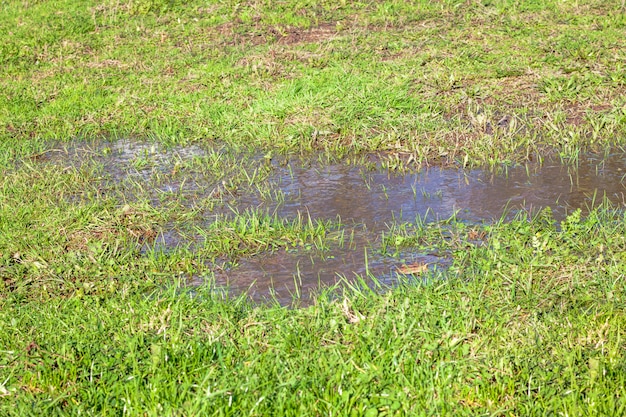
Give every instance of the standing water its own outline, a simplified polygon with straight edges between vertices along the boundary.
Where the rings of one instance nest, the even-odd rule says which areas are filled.
[[[341,220],[350,236],[349,244],[338,245],[326,251],[279,250],[237,260],[233,266],[214,269],[211,278],[235,293],[246,292],[256,300],[272,296],[287,304],[294,294],[306,295],[322,286],[332,285],[340,280],[369,275],[390,284],[398,278],[398,265],[408,263],[429,265],[431,269],[445,267],[450,261],[444,254],[404,251],[391,256],[381,251],[381,236],[391,225],[403,222],[434,221],[451,217],[472,224],[490,222],[523,211],[535,212],[546,207],[551,208],[557,220],[562,219],[570,212],[579,208],[585,211],[605,198],[620,206],[624,205],[626,155],[619,153],[602,157],[588,155],[580,159],[576,166],[567,166],[557,162],[547,162],[543,164],[503,168],[498,172],[431,168],[415,173],[400,174],[361,166],[340,164],[304,166],[300,164],[270,165],[269,176],[263,179],[271,191],[264,196],[250,188],[222,194],[228,198],[211,208],[203,222],[195,226],[203,229],[217,214],[229,214],[231,206],[240,211],[251,208],[289,219],[304,215],[312,219]],[[142,183],[142,192],[148,192],[154,204],[159,204],[155,196],[170,193],[195,201],[212,198],[223,179],[201,168],[215,161],[216,153],[197,147],[180,147],[167,150],[140,142],[120,141],[89,148],[76,146],[49,153],[46,159],[49,163],[77,165],[98,164],[110,188],[122,189],[126,200],[136,195],[132,184]],[[154,245],[166,251],[187,243],[174,227],[164,228]],[[190,284],[199,286],[205,279],[197,276]],[[179,165],[187,167],[177,175],[173,175]],[[195,157],[196,163],[188,164]]]
[[[288,303],[293,293],[306,294],[322,286],[332,285],[343,279],[351,280],[357,276],[371,275],[381,282],[390,284],[398,279],[398,265],[405,264],[429,265],[431,269],[445,267],[451,261],[441,254],[406,250],[391,256],[380,253],[381,233],[387,231],[392,223],[442,220],[454,216],[458,220],[476,224],[511,217],[520,211],[535,212],[546,207],[552,208],[555,219],[560,220],[577,208],[587,210],[605,198],[623,207],[625,201],[626,183],[624,179],[625,156],[621,154],[602,159],[589,156],[573,168],[557,163],[546,163],[541,166],[510,167],[497,174],[480,170],[467,171],[435,168],[402,175],[381,171],[368,171],[356,166],[334,165],[309,168],[291,167],[278,171],[270,181],[285,194],[282,202],[261,204],[265,209],[282,217],[292,218],[303,212],[313,219],[333,219],[339,217],[344,224],[353,224],[353,244],[333,249],[327,254],[316,254],[279,251],[241,260],[237,267],[218,274],[218,283],[223,283],[237,293],[247,292],[254,298],[264,298],[270,287],[279,301]]]

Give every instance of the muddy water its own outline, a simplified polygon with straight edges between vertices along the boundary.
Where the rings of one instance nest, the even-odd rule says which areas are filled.
[[[268,180],[270,194],[255,192],[253,187],[229,190],[221,204],[212,207],[195,227],[204,227],[217,214],[232,213],[230,206],[241,210],[253,207],[289,219],[305,213],[313,219],[341,219],[350,238],[322,253],[314,250],[280,251],[239,260],[236,266],[214,269],[212,278],[235,293],[247,292],[255,299],[273,297],[288,304],[294,295],[305,296],[319,287],[368,275],[390,284],[398,279],[398,265],[415,263],[428,264],[430,269],[444,270],[450,261],[445,254],[405,251],[393,257],[380,254],[381,235],[393,222],[413,222],[418,217],[428,220],[446,219],[453,215],[458,219],[472,223],[487,222],[514,215],[519,211],[534,211],[550,206],[558,220],[577,208],[587,210],[604,197],[623,208],[626,201],[626,155],[618,153],[601,157],[587,155],[574,167],[548,161],[541,166],[533,165],[503,169],[499,172],[427,169],[420,172],[399,175],[385,171],[350,165],[318,165],[305,162],[273,164]],[[129,190],[138,182],[140,191],[128,191],[127,199],[140,192],[148,193],[153,204],[158,204],[155,194],[169,193],[193,202],[212,198],[223,179],[194,168],[196,163],[175,176],[176,167],[194,158],[205,158],[209,151],[198,147],[181,147],[165,150],[157,145],[129,141],[90,146],[77,146],[55,150],[48,155],[47,162],[68,165],[98,164],[109,186]],[[178,225],[166,226],[154,245],[165,252],[179,245],[202,244],[194,234],[178,232]],[[191,284],[201,284],[204,278],[198,277]]]
[[[489,222],[505,217],[510,217],[523,210],[532,212],[550,206],[557,220],[564,218],[568,213],[578,208],[586,211],[605,197],[617,205],[624,206],[626,187],[624,176],[626,157],[622,155],[613,155],[604,160],[590,156],[580,162],[577,167],[567,167],[559,163],[546,163],[542,166],[533,166],[509,168],[498,174],[478,170],[470,171],[431,169],[417,173],[397,175],[379,171],[371,172],[358,167],[339,165],[279,170],[271,180],[284,194],[284,200],[279,204],[267,202],[265,208],[289,219],[303,212],[315,219],[340,217],[344,224],[353,224],[356,237],[351,246],[335,248],[328,254],[279,252],[242,260],[238,267],[218,274],[218,280],[238,292],[247,291],[253,298],[262,298],[268,294],[268,287],[273,289],[275,298],[282,302],[288,302],[293,294],[306,294],[322,285],[332,285],[346,278],[370,275],[385,283],[392,284],[398,277],[398,265],[415,263],[428,264],[430,269],[443,269],[451,262],[445,255],[404,251],[393,257],[380,255],[380,235],[395,221],[415,221],[416,217],[429,220],[446,219],[453,215],[458,219],[472,223]]]
[[[121,190],[120,194],[131,199],[144,192],[152,197],[153,203],[157,203],[155,196],[161,193],[183,191],[187,193],[196,192],[201,188],[196,181],[183,181],[171,174],[180,163],[205,156],[205,151],[197,146],[178,146],[167,149],[156,143],[128,140],[120,140],[113,142],[92,142],[84,143],[79,141],[71,142],[54,147],[37,158],[44,163],[50,163],[78,169],[88,169],[95,170],[99,175],[98,180],[103,191],[111,194],[115,190]]]
[[[281,216],[292,216],[299,211],[305,210],[314,218],[325,218],[339,216],[343,219],[362,223],[375,230],[394,219],[413,221],[417,216],[435,219],[447,218],[456,213],[457,218],[474,222],[500,218],[505,212],[512,215],[521,210],[534,210],[550,206],[560,219],[575,208],[585,209],[592,204],[594,195],[599,199],[605,195],[614,202],[623,202],[626,184],[623,180],[626,158],[615,158],[603,161],[589,158],[574,168],[555,163],[548,163],[543,166],[509,168],[498,174],[478,170],[470,171],[431,169],[412,174],[396,175],[385,172],[363,172],[357,167],[349,167],[338,165],[319,168],[294,169],[275,178],[276,185],[285,193],[285,202],[275,208]]]

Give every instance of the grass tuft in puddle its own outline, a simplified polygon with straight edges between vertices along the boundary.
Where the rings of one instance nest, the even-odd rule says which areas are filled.
[[[329,248],[326,239],[329,232],[340,227],[340,223],[328,221],[313,220],[309,217],[301,214],[295,219],[290,221],[280,218],[276,215],[265,214],[254,210],[247,210],[242,213],[234,212],[234,217],[230,219],[226,217],[216,219],[206,228],[198,229],[199,234],[204,240],[203,246],[199,253],[220,257],[226,257],[233,259],[243,256],[249,256],[279,249],[314,247],[318,250],[323,250]]]

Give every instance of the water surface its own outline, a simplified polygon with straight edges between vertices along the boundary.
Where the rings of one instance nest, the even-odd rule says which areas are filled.
[[[299,250],[270,252],[239,260],[231,266],[213,268],[213,277],[219,285],[226,286],[236,293],[246,292],[256,299],[274,297],[285,304],[294,295],[306,295],[317,288],[368,275],[391,285],[398,277],[398,266],[408,263],[428,264],[430,269],[443,269],[452,262],[446,254],[419,252],[407,250],[393,256],[381,253],[381,236],[391,225],[416,220],[435,221],[452,217],[468,223],[482,223],[510,217],[521,211],[535,212],[546,207],[551,207],[557,222],[577,208],[587,211],[605,198],[620,207],[624,206],[626,154],[584,155],[575,166],[549,160],[543,164],[500,168],[498,172],[433,168],[401,174],[367,166],[340,164],[321,164],[304,160],[278,163],[255,156],[247,159],[250,163],[250,177],[259,175],[260,180],[226,186],[229,173],[202,168],[229,156],[228,152],[194,146],[166,148],[154,144],[128,140],[88,145],[78,143],[51,150],[45,158],[45,162],[69,166],[95,165],[101,174],[103,192],[113,190],[125,200],[147,197],[156,207],[169,199],[186,208],[211,201],[203,215],[192,225],[187,224],[185,234],[176,222],[165,225],[154,243],[159,250],[168,251],[182,245],[193,247],[203,244],[199,235],[188,231],[206,227],[218,216],[253,209],[290,219],[304,215],[316,219],[340,220],[345,225],[344,233],[351,236],[350,243],[336,244],[329,251]],[[197,285],[205,281],[197,276],[190,284]]]

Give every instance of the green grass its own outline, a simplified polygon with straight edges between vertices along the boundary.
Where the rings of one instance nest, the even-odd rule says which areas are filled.
[[[443,255],[452,264],[387,288],[368,275],[320,291],[304,309],[252,303],[249,298],[226,293],[213,283],[224,261],[233,267],[244,258],[279,251],[332,253],[332,249],[352,242],[356,225],[302,215],[287,219],[253,206],[269,207],[286,199],[274,175],[301,164],[309,167],[337,161],[367,169],[407,170],[429,165],[492,168],[556,155],[574,164],[586,151],[613,152],[626,146],[625,10],[623,1],[329,1],[185,2],[176,0],[0,1],[0,293],[0,415],[387,415],[626,415],[625,323],[626,221],[623,210],[606,203],[584,216],[577,210],[558,225],[549,211],[473,226],[452,218],[434,223],[389,221],[389,229],[367,248],[392,257],[410,249]],[[172,231],[179,244],[164,251],[159,240]],[[201,276],[207,285],[189,289],[185,283]]]
[[[0,409],[4,415],[79,414],[118,415],[242,415],[432,415],[541,415],[559,413],[574,415],[622,415],[626,409],[624,370],[624,286],[625,220],[623,214],[600,208],[585,218],[574,212],[558,229],[548,213],[530,220],[523,218],[486,227],[488,244],[456,252],[449,277],[419,285],[407,283],[381,293],[353,286],[340,296],[320,295],[312,307],[290,310],[275,306],[254,306],[243,298],[227,298],[206,288],[188,292],[172,289],[122,291],[112,295],[79,295],[42,301],[6,292],[0,303],[0,339],[3,347]]]
[[[320,250],[328,249],[325,243],[327,231],[342,226],[329,221],[314,221],[309,217],[305,218],[301,215],[292,221],[284,220],[275,215],[271,216],[254,210],[247,210],[242,213],[235,212],[235,217],[231,219],[222,217],[214,220],[208,227],[199,229],[200,235],[206,238],[201,253],[206,255],[225,256],[234,259],[280,249],[303,247],[307,242],[311,247],[313,243]]]
[[[568,155],[584,149],[623,144],[626,115],[624,108],[624,11],[621,2],[497,2],[366,2],[338,4],[324,1],[305,2],[219,3],[154,1],[56,2],[54,10],[49,3],[8,2],[0,10],[0,29],[6,41],[0,50],[1,73],[0,123],[4,155],[25,155],[40,147],[42,140],[81,137],[152,137],[164,143],[210,142],[269,148],[291,153],[322,150],[341,155],[357,152],[384,151],[420,162],[461,163],[476,165],[518,161],[553,150]],[[15,147],[13,138],[27,142]],[[497,125],[507,115],[509,122]]]

